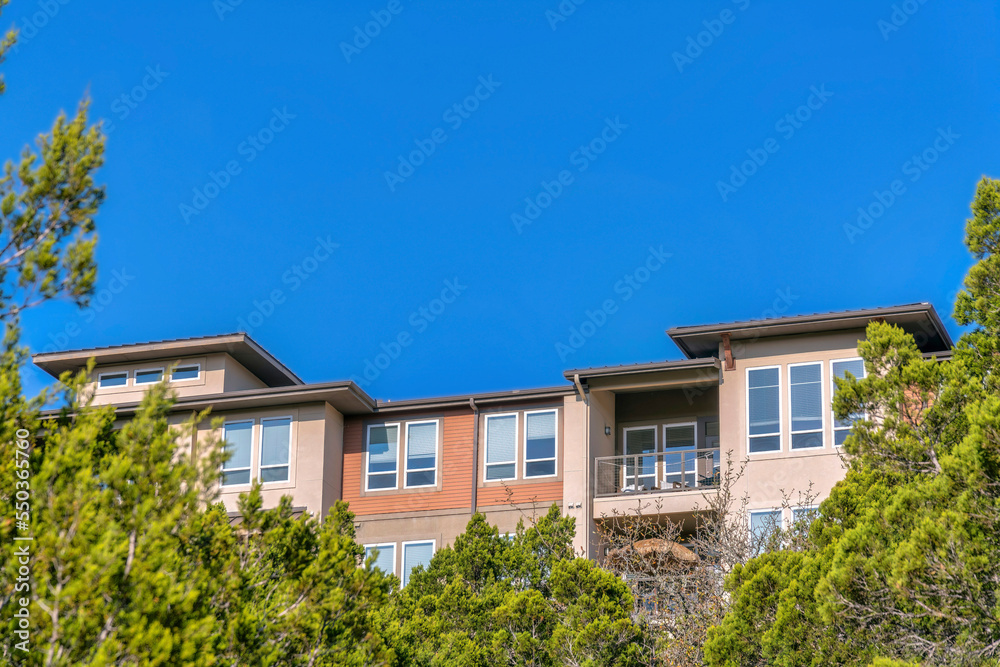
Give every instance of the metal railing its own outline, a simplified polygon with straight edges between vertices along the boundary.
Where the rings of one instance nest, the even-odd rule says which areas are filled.
[[[720,478],[720,450],[717,448],[659,452],[595,458],[595,497],[601,497],[639,493],[681,491],[718,486]]]

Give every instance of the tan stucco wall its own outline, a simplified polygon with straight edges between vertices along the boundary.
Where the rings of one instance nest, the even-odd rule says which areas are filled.
[[[99,405],[139,402],[150,385],[135,385],[134,374],[136,370],[163,368],[165,374],[170,367],[197,364],[201,367],[198,379],[170,382],[170,386],[179,399],[247,389],[262,388],[266,385],[226,352],[207,355],[132,362],[120,364],[96,366],[92,374],[88,389],[94,392],[94,402]],[[99,374],[126,371],[130,373],[129,385],[121,387],[97,388]]]
[[[845,470],[840,458],[840,449],[833,446],[833,421],[830,406],[832,398],[831,360],[857,358],[857,344],[864,336],[863,330],[847,332],[733,342],[735,370],[723,372],[723,383],[719,388],[721,449],[724,453],[730,449],[739,462],[748,458],[746,422],[747,398],[747,369],[764,366],[781,366],[781,452],[751,454],[738,491],[749,495],[749,510],[781,507],[783,497],[787,497],[794,503],[812,486],[812,492],[820,501],[828,496],[833,485],[843,477]],[[788,365],[819,360],[823,365],[823,401],[828,409],[824,410],[824,448],[790,451],[790,396],[788,386]]]

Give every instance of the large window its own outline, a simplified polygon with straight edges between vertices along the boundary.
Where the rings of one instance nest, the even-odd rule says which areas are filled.
[[[554,476],[556,472],[556,410],[525,413],[525,453],[524,478]]]
[[[365,558],[366,560],[374,554],[375,558],[374,567],[379,569],[388,574],[395,574],[395,544],[391,543],[379,544],[365,545]]]
[[[432,486],[436,485],[436,466],[438,421],[425,421],[407,423],[406,428],[405,487],[411,487]]]
[[[832,377],[844,379],[848,373],[859,379],[866,377],[863,359],[836,360],[832,362]],[[865,414],[852,415],[848,420],[841,420],[834,418],[834,444],[841,447],[850,433],[854,421],[865,419]],[[836,383],[834,379],[833,384],[833,391],[836,392]]]
[[[125,386],[127,385],[129,375],[127,371],[121,371],[123,372],[105,373],[99,374],[98,383],[98,387],[103,388]]]
[[[289,464],[291,437],[291,419],[285,416],[284,418],[261,419],[261,433],[260,477],[261,482],[289,481]]]
[[[250,484],[251,478],[252,446],[253,420],[246,421],[229,422],[224,425],[224,439],[226,443],[226,451],[231,455],[223,465],[222,485]]]
[[[503,415],[490,415],[486,417],[486,449],[485,478],[488,481],[516,479],[516,458],[517,414],[505,414]]]
[[[748,385],[748,449],[749,453],[773,452],[780,451],[780,367],[775,367],[748,369],[747,375]]]
[[[697,486],[696,431],[696,423],[668,425],[664,426],[663,453],[663,465],[664,483],[663,488],[691,488]]]
[[[425,568],[429,565],[434,553],[435,545],[435,541],[422,541],[418,542],[404,542],[402,546],[403,552],[402,575],[402,587],[408,584],[411,573],[413,569],[419,566],[424,566]]]
[[[791,449],[802,449],[823,447],[822,363],[813,363],[790,365],[788,369],[789,375],[791,414]]]
[[[656,486],[656,426],[628,428],[624,429],[625,471],[622,491],[640,491],[652,489]]]
[[[399,424],[369,425],[368,434],[366,490],[393,489],[397,488],[398,443],[399,431]]]
[[[762,552],[781,530],[782,526],[782,509],[770,509],[768,510],[758,510],[750,512],[750,547],[752,552],[758,554]]]

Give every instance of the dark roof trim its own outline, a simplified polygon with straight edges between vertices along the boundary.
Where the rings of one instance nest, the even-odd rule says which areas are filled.
[[[728,333],[735,339],[829,332],[841,330],[862,329],[872,320],[881,319],[897,324],[911,332],[922,331],[927,339],[921,347],[925,351],[944,351],[951,348],[952,342],[950,336],[932,305],[926,302],[889,307],[783,317],[779,318],[671,328],[666,332],[689,359],[715,355],[722,333]]]
[[[210,407],[215,411],[234,410],[265,406],[282,405],[310,402],[328,402],[343,414],[364,414],[374,412],[376,402],[352,381],[343,381],[330,383],[244,390],[208,395],[180,398],[175,402],[172,411],[199,411]],[[115,404],[116,414],[127,416],[135,413],[139,406],[139,402]],[[60,410],[50,410],[43,413],[48,416],[59,414]]]
[[[701,358],[645,363],[641,364],[597,367],[569,370],[564,373],[564,377],[571,381],[578,374],[582,382],[590,378],[617,376],[667,371],[719,367],[719,360],[714,357],[701,357]]]
[[[543,400],[549,398],[561,398],[574,392],[574,387],[550,387],[546,388],[528,389],[485,393],[395,401],[377,401],[377,413],[427,408],[456,407],[460,406],[469,407],[469,402],[472,398],[477,404],[484,405],[535,400]]]
[[[244,332],[210,336],[166,340],[37,354],[32,357],[34,363],[57,379],[62,372],[77,370],[83,367],[92,356],[98,364],[113,364],[224,352],[228,354],[271,387],[302,385],[304,381]]]

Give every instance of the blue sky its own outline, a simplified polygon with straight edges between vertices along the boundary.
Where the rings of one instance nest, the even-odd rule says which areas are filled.
[[[102,176],[108,199],[98,218],[100,279],[93,311],[50,303],[25,317],[25,341],[37,352],[229,332],[241,327],[309,382],[355,377],[378,398],[401,398],[559,384],[567,368],[680,358],[664,331],[670,326],[929,301],[949,320],[953,298],[972,259],[961,242],[969,203],[980,175],[998,176],[1000,91],[996,3],[891,2],[779,3],[745,0],[702,3],[620,2],[283,2],[188,0],[146,8],[130,3],[12,0],[0,21],[22,28],[22,42],[3,67],[9,90],[0,103],[0,156],[11,157],[89,90],[94,115],[112,124]],[[32,369],[29,391],[48,380]]]

